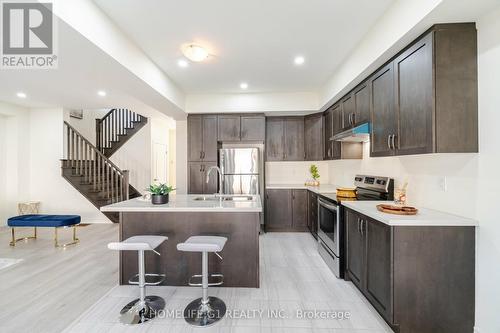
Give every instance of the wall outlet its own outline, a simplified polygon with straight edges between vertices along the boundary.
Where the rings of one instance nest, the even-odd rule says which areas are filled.
[[[447,192],[448,186],[447,181],[447,177],[445,176],[441,177],[440,176],[439,183],[439,187],[443,192]]]

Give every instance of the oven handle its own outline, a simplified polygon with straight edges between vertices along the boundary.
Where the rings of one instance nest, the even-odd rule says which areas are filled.
[[[333,205],[326,202],[319,198],[318,199],[318,203],[319,205],[324,207],[328,209],[337,211],[338,210],[338,206],[337,205]]]

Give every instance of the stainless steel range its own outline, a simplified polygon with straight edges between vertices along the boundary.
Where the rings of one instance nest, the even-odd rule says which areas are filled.
[[[343,278],[345,265],[344,262],[344,240],[345,236],[344,231],[344,213],[341,203],[343,199],[334,195],[318,195],[318,249],[319,253],[328,266],[338,278]],[[344,199],[347,200],[379,200],[384,201],[389,200],[393,200],[394,182],[392,178],[374,176],[356,175],[354,181],[356,188],[356,199]]]

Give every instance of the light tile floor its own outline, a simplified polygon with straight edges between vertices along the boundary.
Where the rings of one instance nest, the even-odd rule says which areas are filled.
[[[222,333],[231,332],[287,332],[333,332],[342,333],[393,332],[352,283],[337,279],[318,255],[315,241],[309,233],[268,233],[260,237],[261,288],[257,289],[247,288],[210,288],[209,293],[224,300],[231,315],[227,316],[214,326],[201,329],[192,327],[185,323],[184,319],[169,315],[138,326],[127,326],[120,323],[118,316],[120,309],[132,299],[138,296],[137,286],[117,286],[78,318],[65,332],[77,333],[84,332],[214,332]],[[162,296],[166,301],[166,309],[171,313],[178,309],[180,313],[191,300],[200,297],[201,289],[192,287],[149,287],[146,294]],[[330,319],[312,318],[308,319],[297,317],[297,311],[316,310],[320,314],[336,314],[337,318]],[[338,317],[350,315],[348,319]]]

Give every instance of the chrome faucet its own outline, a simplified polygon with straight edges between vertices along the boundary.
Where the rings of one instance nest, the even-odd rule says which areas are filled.
[[[217,170],[219,177],[219,195],[223,195],[223,180],[222,173],[219,167],[217,166],[211,166],[208,170],[207,174],[206,175],[206,183],[209,183],[209,178],[212,171],[213,170]]]

